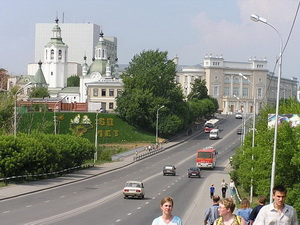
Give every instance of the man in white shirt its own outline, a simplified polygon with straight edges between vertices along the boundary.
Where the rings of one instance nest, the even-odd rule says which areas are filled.
[[[279,224],[290,225],[298,225],[298,219],[296,210],[291,206],[286,204],[285,203],[286,198],[287,190],[283,185],[278,185],[274,187],[273,188],[273,198],[274,202],[270,204],[263,207],[259,212],[254,223],[254,225],[275,225]]]

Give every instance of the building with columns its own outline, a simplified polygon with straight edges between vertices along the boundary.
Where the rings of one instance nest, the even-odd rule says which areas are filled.
[[[203,65],[189,66],[178,67],[178,71],[176,81],[181,84],[185,97],[191,92],[192,84],[194,80],[199,78],[206,81],[208,92],[209,95],[217,99],[219,104],[219,111],[223,113],[234,113],[240,111],[247,113],[252,113],[254,110],[254,99],[256,112],[259,112],[260,108],[265,104],[275,104],[276,100],[277,84],[277,77],[268,71],[266,59],[251,58],[246,62],[225,61],[222,55],[218,56],[206,55],[204,58]],[[298,86],[298,82],[296,78],[286,79],[288,78],[281,78],[281,88],[282,98],[296,98]],[[176,58],[175,61],[179,62]]]

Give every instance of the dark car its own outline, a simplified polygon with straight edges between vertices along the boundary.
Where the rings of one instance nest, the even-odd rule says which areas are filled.
[[[243,135],[243,129],[242,128],[238,128],[237,130],[237,134],[241,135],[242,133]]]
[[[176,174],[176,167],[172,165],[166,165],[165,167],[164,165],[163,171],[163,175],[171,175],[175,176]]]
[[[192,167],[188,169],[188,175],[189,179],[191,177],[196,177],[200,178],[201,176],[201,172],[200,168],[196,167]]]

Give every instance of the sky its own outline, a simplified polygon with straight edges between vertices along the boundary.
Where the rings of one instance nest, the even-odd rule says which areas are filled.
[[[0,0],[1,9],[0,18],[0,48],[1,52],[0,61],[0,68],[6,69],[10,75],[19,75],[27,73],[27,64],[34,62],[35,23],[53,23],[57,15],[61,22],[64,13],[64,23],[92,23],[100,25],[105,35],[118,37],[118,58],[120,64],[128,64],[136,54],[140,53],[144,50],[154,50],[167,51],[170,59],[178,56],[180,65],[191,65],[202,64],[205,54],[222,55],[225,61],[247,62],[250,57],[266,58],[268,62],[268,69],[278,75],[278,67],[274,67],[280,52],[280,36],[285,46],[300,0],[286,0],[282,1],[276,0],[50,0]],[[300,82],[300,21],[297,15],[294,28],[283,55],[282,76],[289,79],[295,76]],[[266,19],[269,24],[276,28],[279,34],[271,27],[261,22],[255,22],[250,19],[250,14],[256,14]]]

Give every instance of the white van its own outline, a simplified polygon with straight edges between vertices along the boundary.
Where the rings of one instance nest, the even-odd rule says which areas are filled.
[[[210,131],[209,138],[210,139],[212,140],[213,139],[217,140],[215,139],[219,139],[219,129],[213,129]]]

